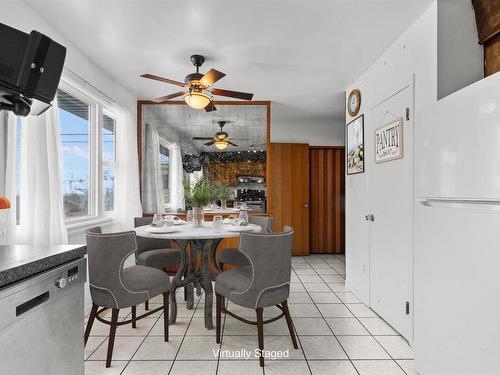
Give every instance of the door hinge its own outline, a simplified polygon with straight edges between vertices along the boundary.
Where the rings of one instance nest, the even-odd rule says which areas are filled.
[[[407,107],[406,110],[406,121],[409,121],[410,119],[410,108]]]
[[[410,305],[408,301],[406,301],[406,315],[409,315],[410,311]]]

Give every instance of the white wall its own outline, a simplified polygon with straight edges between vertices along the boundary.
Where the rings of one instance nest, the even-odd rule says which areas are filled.
[[[275,122],[271,121],[271,142],[278,143],[309,143],[310,146],[340,146],[344,145],[344,128],[343,124],[331,122],[332,123],[314,123],[310,124],[298,123],[288,123]]]
[[[362,94],[362,103],[359,115],[365,113],[402,87],[415,75],[415,97],[414,109],[415,113],[441,98],[482,78],[483,55],[477,41],[474,16],[470,2],[466,0],[435,0],[432,4],[411,27],[357,80],[346,89],[347,94],[356,87]],[[346,180],[346,248],[347,284],[366,304],[369,299],[369,252],[367,248],[369,241],[369,231],[359,225],[360,216],[367,214],[369,209],[369,171],[362,174],[348,176]],[[353,119],[346,114],[346,124]],[[413,125],[418,129],[418,121]]]
[[[434,3],[361,77],[346,89],[347,94],[355,88],[360,90],[362,95],[360,115],[366,113],[373,107],[409,82],[415,73],[415,107],[417,111],[427,105],[436,101],[437,85],[437,5]],[[368,225],[363,218],[369,211],[369,170],[364,173],[347,176],[346,181],[346,284],[364,303],[369,304],[369,232]],[[353,121],[348,114],[345,123]],[[373,156],[365,155],[366,159]]]
[[[130,110],[135,118],[136,110],[136,102],[137,98],[125,89],[97,66],[81,50],[34,11],[31,7],[21,0],[1,0],[0,22],[28,33],[35,30],[45,34],[53,39],[67,48],[67,54],[65,63],[65,67],[75,73],[81,78],[97,88],[122,106]],[[84,243],[85,241],[83,230],[69,232],[69,239],[70,243]],[[72,74],[66,70],[65,74]],[[89,86],[84,89],[91,89]],[[108,222],[108,225],[113,224]]]

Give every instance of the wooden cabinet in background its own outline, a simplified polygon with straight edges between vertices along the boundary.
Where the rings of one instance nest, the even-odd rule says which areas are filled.
[[[236,161],[238,162],[216,163],[208,163],[203,165],[204,174],[210,181],[213,184],[220,187],[225,186],[232,186],[236,185],[238,176],[259,176],[266,177],[266,161]]]

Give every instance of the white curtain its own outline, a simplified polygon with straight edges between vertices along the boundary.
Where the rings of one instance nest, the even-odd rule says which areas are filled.
[[[66,244],[68,240],[64,220],[62,182],[61,172],[62,168],[58,119],[56,102],[54,100],[54,106],[40,116],[29,116],[23,120],[22,129],[21,152],[20,197],[20,217],[18,243],[38,245],[59,244]]]
[[[170,171],[169,175],[170,201],[170,206],[172,210],[184,209],[185,207],[184,201],[183,174],[183,168],[181,152],[179,145],[176,143],[171,143],[169,149],[170,147]]]
[[[115,183],[115,194],[114,192],[115,205],[116,223],[120,230],[127,230],[133,228],[134,224],[133,220],[135,216],[142,216],[142,209],[140,199],[139,165],[138,162],[136,129],[130,111],[117,106],[114,110],[116,114],[116,160]]]
[[[16,176],[16,117],[10,112],[0,113],[0,133],[5,136],[4,141],[0,148],[1,156],[4,162],[0,173],[6,172],[2,176],[2,185],[0,188],[0,195],[6,197],[11,202],[11,208],[7,210],[0,210],[0,244],[14,244],[16,232]]]
[[[158,130],[156,125],[145,124],[145,141],[143,147],[144,152],[143,156],[144,158],[142,166],[142,206],[145,213],[165,213],[165,206],[163,184],[160,161],[160,142]]]

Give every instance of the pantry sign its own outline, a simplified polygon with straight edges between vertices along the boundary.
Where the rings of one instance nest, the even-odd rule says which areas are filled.
[[[403,158],[403,118],[398,118],[376,129],[375,130],[375,162],[380,163],[392,160]]]

